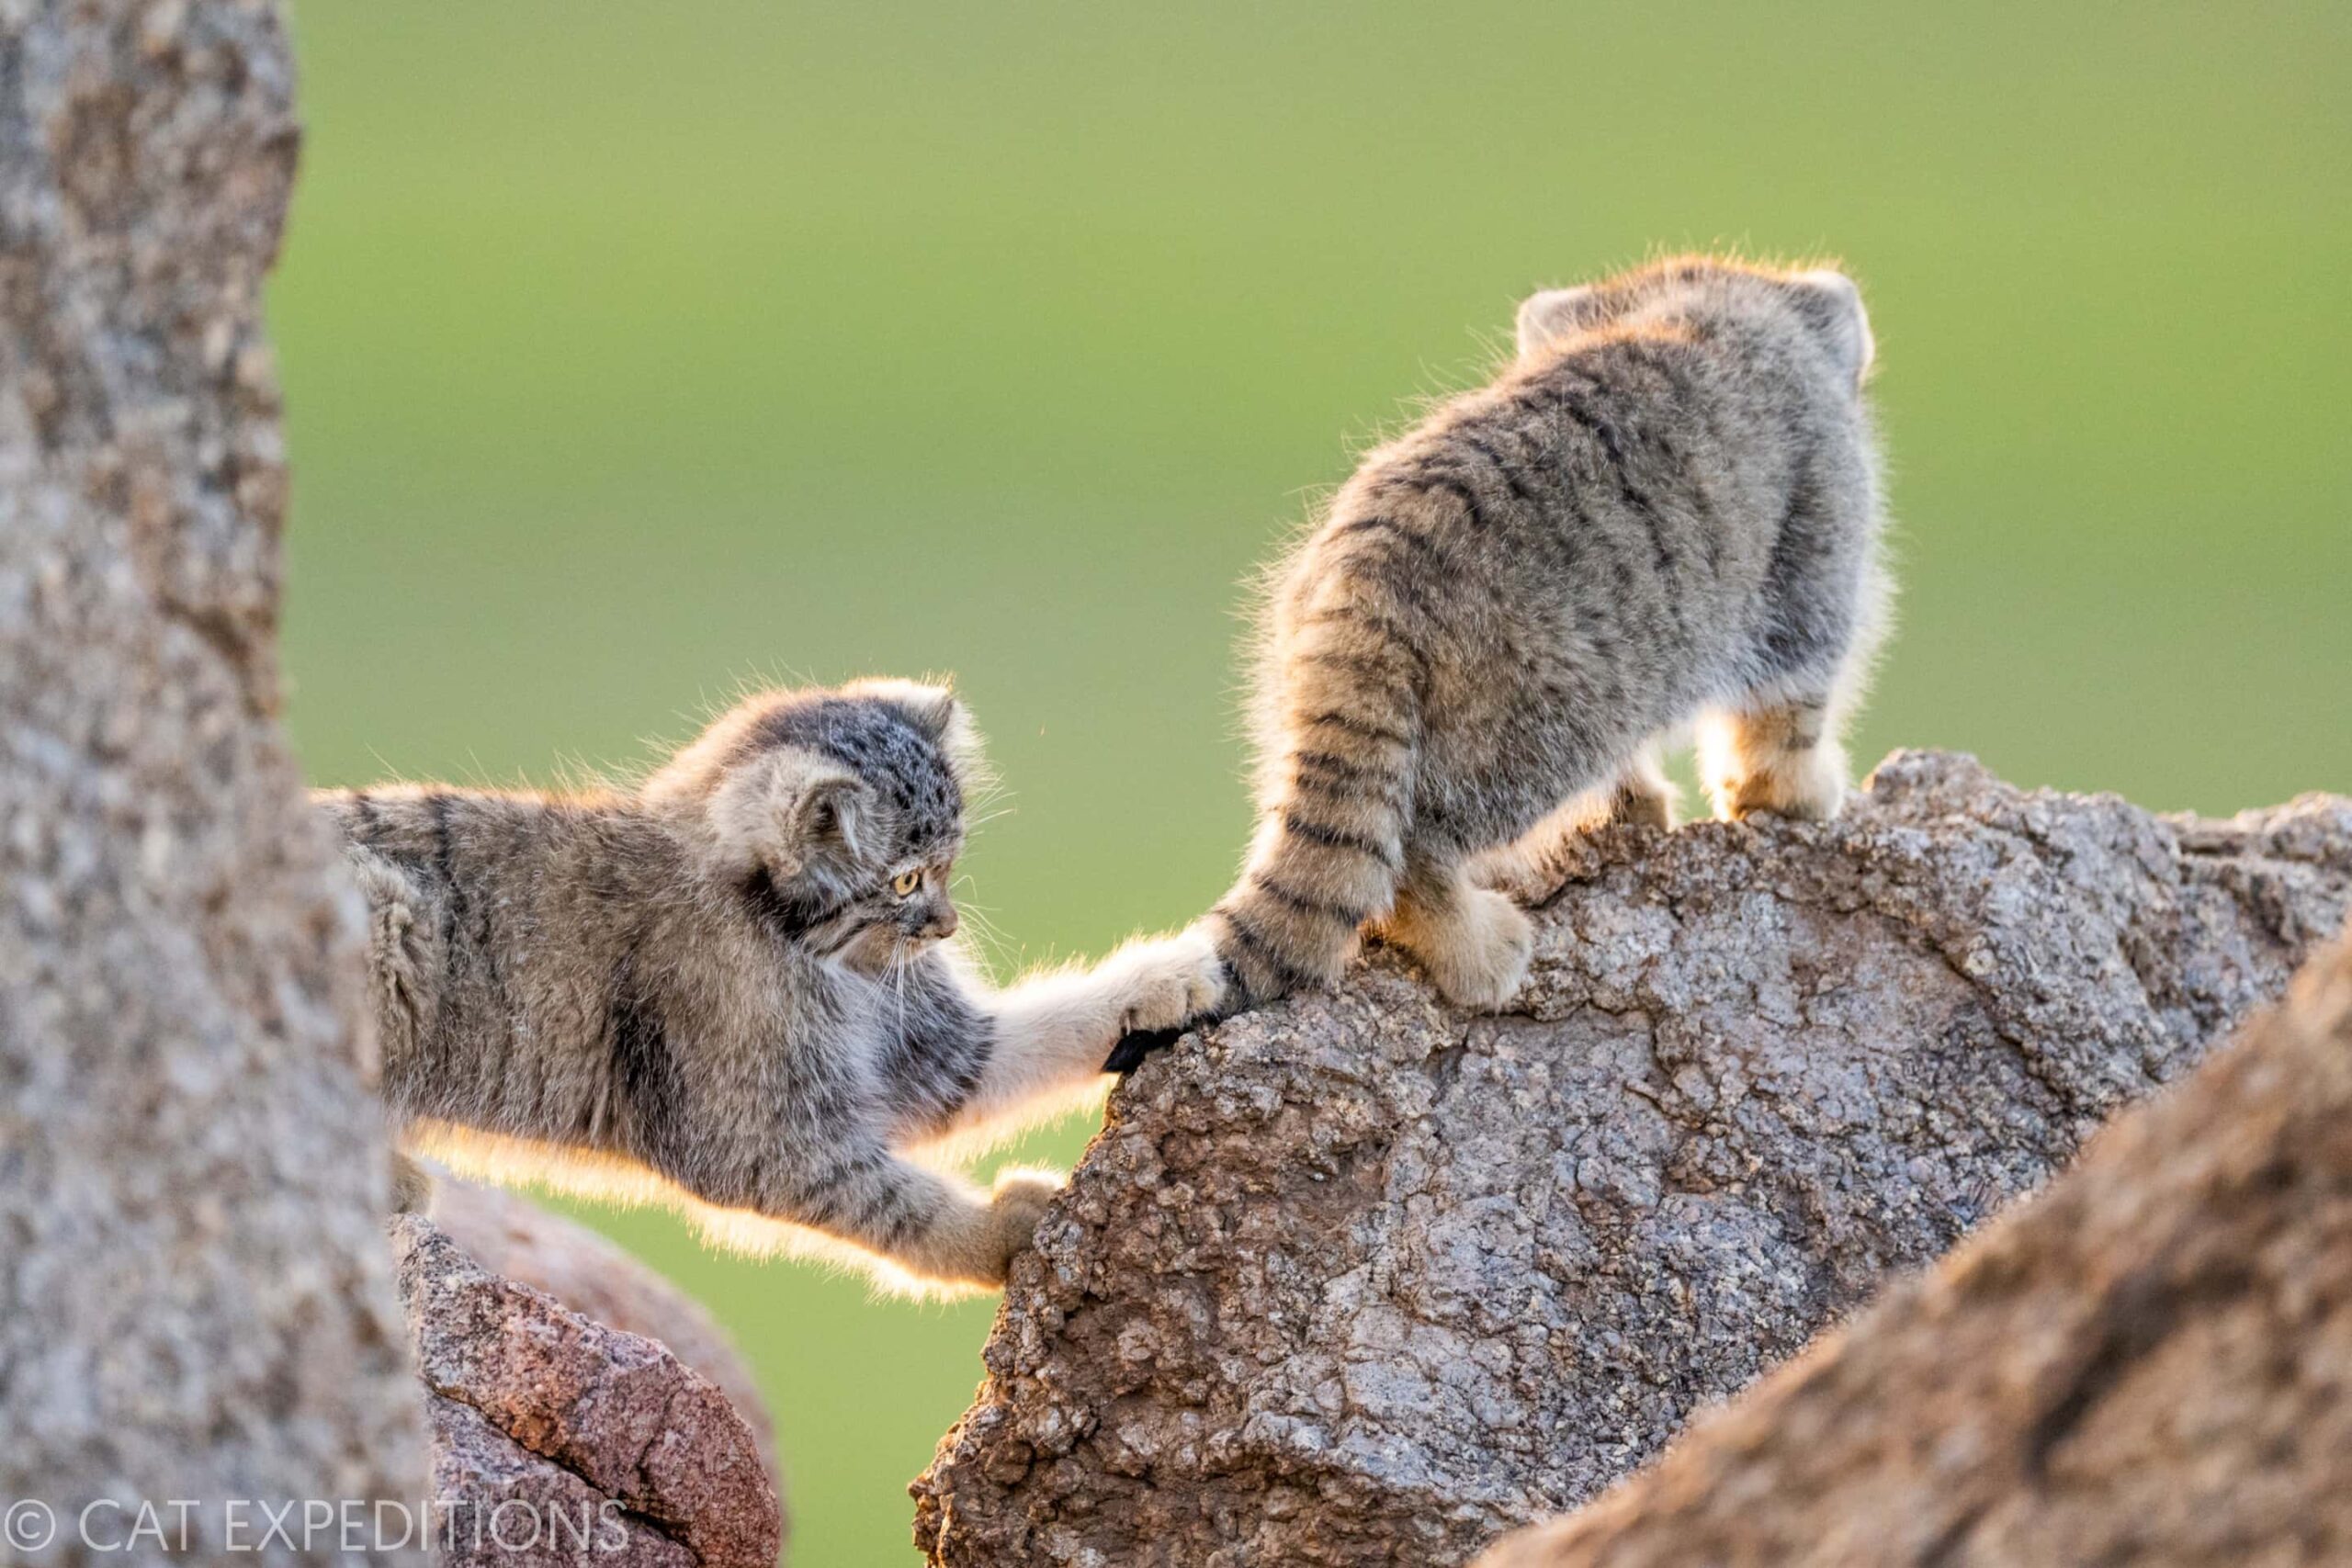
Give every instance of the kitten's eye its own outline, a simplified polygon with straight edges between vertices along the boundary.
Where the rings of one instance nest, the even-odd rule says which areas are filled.
[[[911,896],[922,884],[922,870],[910,870],[892,878],[891,886],[893,892],[901,898]]]

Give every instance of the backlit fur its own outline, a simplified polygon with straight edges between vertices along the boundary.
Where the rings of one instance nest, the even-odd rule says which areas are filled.
[[[1528,918],[1496,887],[1540,891],[1564,835],[1607,818],[1666,825],[1671,806],[1655,756],[1665,737],[1697,723],[1706,783],[1719,814],[1826,817],[1838,810],[1848,773],[1839,737],[1861,686],[1890,600],[1873,434],[1862,390],[1875,348],[1856,288],[1842,275],[1681,257],[1589,287],[1538,294],[1520,310],[1516,362],[1369,456],[1272,577],[1255,683],[1261,822],[1239,882],[1196,928],[1224,960],[1219,1014],[1334,979],[1364,927],[1415,953],[1446,998],[1472,1009],[1500,1007],[1523,981],[1532,944]]]
[[[998,1285],[1058,1183],[1038,1173],[1011,1172],[988,1191],[908,1157],[908,1151],[1062,1107],[1100,1083],[1103,1058],[1123,1032],[1173,1024],[1214,998],[1216,960],[1205,939],[1180,937],[1115,955],[1102,965],[992,991],[965,957],[947,886],[980,756],[964,707],[941,688],[872,681],[834,691],[767,692],[736,705],[638,789],[558,794],[403,785],[320,794],[371,906],[371,971],[388,1103],[414,1147],[475,1173],[682,1209],[721,1243],[748,1250],[827,1250],[862,1258],[885,1280],[922,1288]]]

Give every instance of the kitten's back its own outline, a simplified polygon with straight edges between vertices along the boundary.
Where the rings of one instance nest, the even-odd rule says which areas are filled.
[[[1522,313],[1520,362],[1369,457],[1282,571],[1269,610],[1258,702],[1263,820],[1244,879],[1209,917],[1242,1005],[1332,977],[1365,919],[1419,953],[1449,995],[1490,1005],[1514,987],[1524,964],[1525,921],[1464,881],[1466,862],[1527,835],[1566,800],[1643,773],[1642,754],[1661,732],[1714,710],[1770,710],[1774,753],[1816,749],[1866,648],[1883,593],[1874,457],[1859,389],[1871,342],[1852,286],[1830,274],[1782,274],[1702,260],[1669,263],[1593,288],[1537,297]],[[1819,804],[1835,740],[1759,805]]]

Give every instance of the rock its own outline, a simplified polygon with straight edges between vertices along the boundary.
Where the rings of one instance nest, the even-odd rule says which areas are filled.
[[[91,1502],[197,1501],[163,1540],[99,1528],[120,1563],[223,1559],[229,1501],[414,1499],[425,1483],[424,1443],[381,1230],[389,1171],[362,1010],[360,906],[301,790],[279,723],[275,635],[285,488],[278,402],[258,300],[282,228],[298,142],[287,38],[268,5],[24,0],[0,6],[0,1498],[51,1508],[60,1531],[46,1546],[0,1548],[12,1562],[79,1559],[75,1519]]]
[[[430,1217],[471,1259],[488,1272],[543,1292],[574,1313],[611,1328],[655,1340],[688,1367],[717,1384],[751,1431],[780,1495],[782,1485],[772,1421],[750,1366],[701,1304],[606,1238],[515,1193],[438,1175]]]
[[[407,1214],[391,1221],[401,1294],[435,1433],[435,1539],[448,1562],[645,1564],[702,1563],[707,1568],[766,1568],[777,1560],[783,1529],[776,1494],[751,1428],[718,1387],[652,1340],[592,1322],[544,1292],[489,1273],[431,1221]]]
[[[1514,1536],[1480,1560],[1481,1568],[1728,1568],[2130,1563],[2148,1568],[2317,1568],[2352,1560],[2352,942],[2312,961],[2287,1004],[2175,1092],[2124,1118],[2041,1197],[2000,1219],[1926,1277],[1903,1283],[1850,1328],[1833,1335],[1678,1444],[1662,1462],[1577,1516]]]
[[[1447,1010],[1394,956],[1376,953],[1339,988],[1247,1015],[1153,1058],[1113,1096],[1108,1122],[1015,1273],[984,1357],[989,1379],[915,1487],[918,1541],[934,1563],[1462,1563],[1503,1530],[1571,1507],[1656,1453],[1698,1406],[1727,1397],[1862,1301],[1889,1272],[1927,1262],[2065,1161],[2104,1117],[2191,1067],[2209,1045],[2279,990],[2303,952],[2342,924],[2352,892],[2352,801],[2316,796],[2224,822],[2154,817],[2116,798],[2017,791],[1961,757],[1898,752],[1838,821],[1599,831],[1539,921],[1535,974],[1513,1013],[1483,1019]]]

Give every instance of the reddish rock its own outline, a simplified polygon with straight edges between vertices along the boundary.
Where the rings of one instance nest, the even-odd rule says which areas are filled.
[[[778,1499],[751,1428],[716,1385],[655,1341],[594,1323],[542,1292],[491,1274],[429,1220],[403,1215],[391,1223],[399,1280],[435,1431],[437,1504],[457,1519],[489,1517],[502,1499],[609,1500],[613,1516],[645,1527],[629,1534],[627,1553],[541,1530],[533,1534],[537,1561],[624,1565],[695,1562],[712,1568],[768,1568],[781,1549],[782,1519]]]
[[[608,1327],[656,1340],[689,1367],[717,1383],[752,1432],[781,1495],[783,1489],[771,1418],[752,1371],[723,1331],[698,1303],[605,1237],[513,1192],[444,1177],[438,1179],[430,1217],[488,1272],[543,1291],[574,1312]]]

